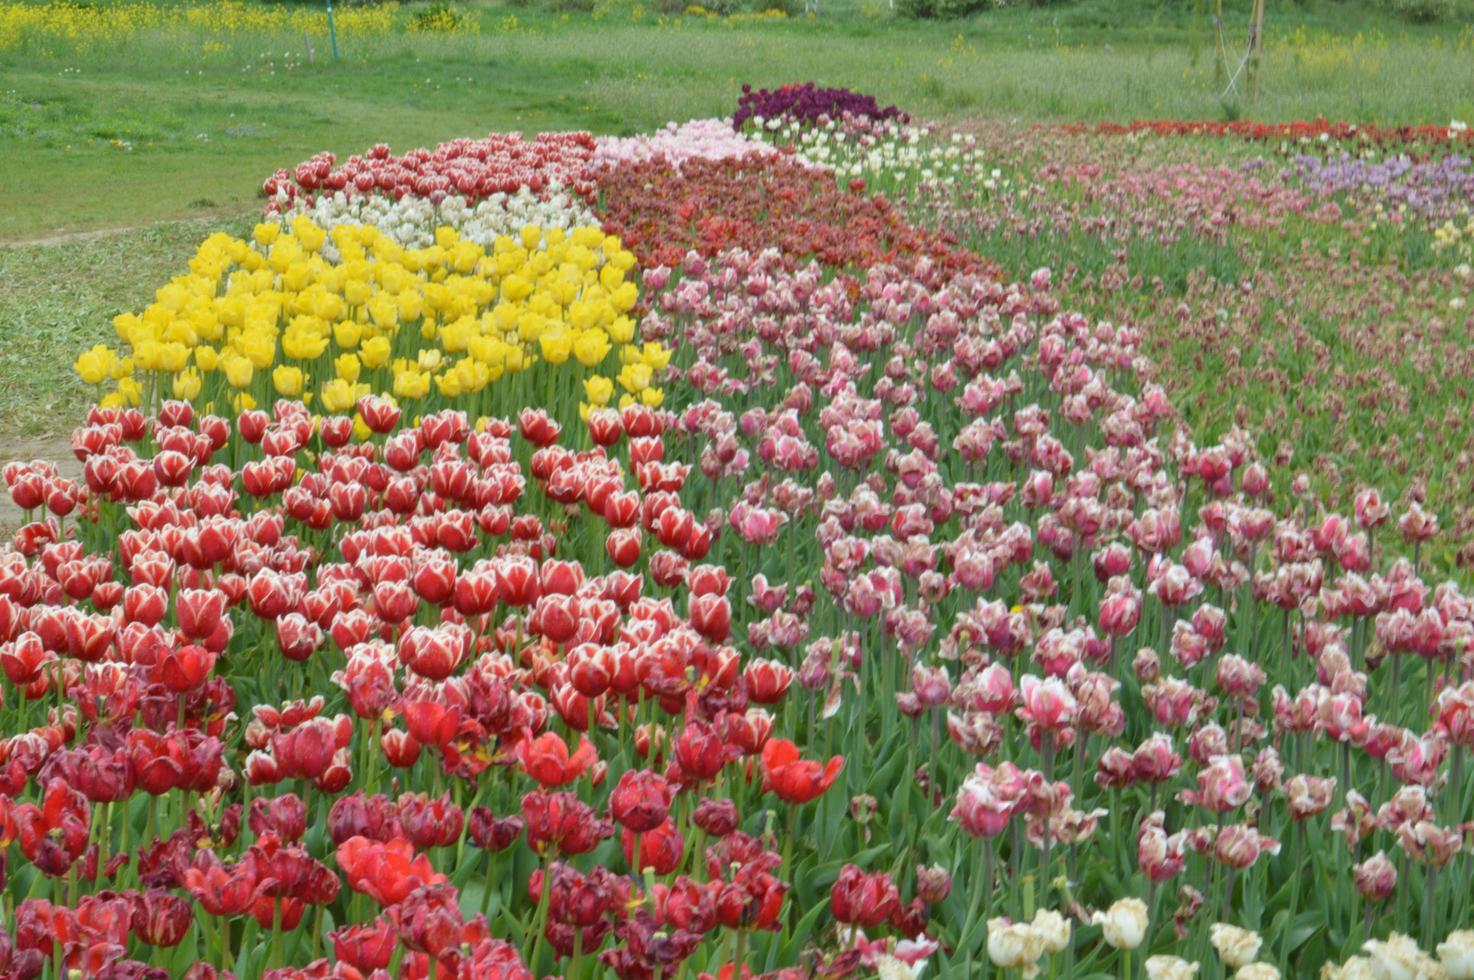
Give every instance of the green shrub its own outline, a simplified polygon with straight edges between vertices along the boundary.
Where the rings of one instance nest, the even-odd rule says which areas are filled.
[[[479,31],[479,24],[473,15],[459,10],[449,3],[441,0],[428,7],[413,14],[407,23],[407,30],[413,33],[433,33],[456,34]]]
[[[936,18],[941,19],[955,19],[969,16],[982,10],[996,5],[994,0],[935,0]]]
[[[1454,0],[1391,0],[1391,7],[1397,15],[1412,22],[1425,23],[1445,19],[1453,15],[1456,11]]]
[[[914,19],[930,19],[936,17],[936,5],[935,0],[895,0],[895,10],[899,15]]]

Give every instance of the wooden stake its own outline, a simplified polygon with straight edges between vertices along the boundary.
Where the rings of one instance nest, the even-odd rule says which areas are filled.
[[[1250,44],[1248,72],[1250,102],[1258,102],[1263,32],[1264,6],[1266,0],[1254,0],[1250,30]]]

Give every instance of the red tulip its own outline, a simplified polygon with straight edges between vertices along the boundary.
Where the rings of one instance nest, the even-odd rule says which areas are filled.
[[[160,682],[171,691],[178,693],[189,692],[203,685],[213,669],[216,661],[216,654],[201,646],[190,645],[166,651],[161,657],[155,669]]]
[[[413,845],[407,839],[397,838],[383,843],[363,837],[352,837],[339,844],[336,851],[337,861],[349,885],[353,890],[371,897],[382,906],[396,905],[417,888],[444,883],[445,877],[435,871],[426,855],[416,855]]]
[[[610,798],[610,813],[614,820],[625,828],[638,834],[650,831],[666,821],[674,790],[663,777],[653,771],[631,769],[622,775]]]
[[[545,788],[555,788],[572,782],[580,776],[596,761],[597,755],[593,744],[585,736],[580,736],[578,749],[571,755],[566,744],[556,733],[548,732],[534,738],[525,738],[517,743],[516,755],[524,770]]]
[[[656,875],[671,874],[679,865],[683,854],[684,842],[680,831],[667,819],[648,832],[638,833],[626,826],[622,833],[621,844],[627,864],[632,870],[641,871],[652,869]],[[638,846],[638,861],[635,855]]]
[[[787,802],[802,804],[811,801],[828,790],[844,767],[844,757],[834,756],[824,766],[815,761],[801,759],[796,745],[790,741],[781,739],[770,739],[763,748],[762,757],[765,790],[771,791]]]
[[[857,865],[846,864],[831,889],[830,904],[831,912],[837,922],[873,929],[888,920],[901,910],[900,894],[888,873],[865,874]]]

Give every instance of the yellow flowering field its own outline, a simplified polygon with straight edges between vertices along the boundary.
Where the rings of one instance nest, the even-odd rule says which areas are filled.
[[[133,2],[86,5],[68,1],[37,4],[0,2],[0,51],[61,43],[72,49],[84,49],[93,45],[112,45],[146,32],[186,31],[224,38],[252,34],[327,35],[328,24],[321,6],[272,6],[248,4],[237,0],[208,0],[202,3],[173,5]],[[387,35],[394,27],[398,4],[390,2],[371,6],[346,8],[335,11],[335,26],[340,38]]]

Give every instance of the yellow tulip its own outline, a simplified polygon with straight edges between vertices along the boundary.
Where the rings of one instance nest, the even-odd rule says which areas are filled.
[[[572,337],[563,329],[544,331],[538,338],[539,345],[543,359],[553,365],[561,365],[568,360],[572,346]]]
[[[290,398],[296,398],[302,394],[305,378],[301,369],[293,366],[283,365],[276,367],[272,374],[273,385],[278,394]]]
[[[360,358],[364,366],[371,369],[376,369],[384,366],[388,361],[391,351],[391,347],[388,339],[382,336],[375,336],[362,343],[360,350]]]
[[[652,378],[652,371],[648,365],[636,362],[624,365],[618,376],[618,381],[628,392],[637,393],[649,386]]]
[[[105,345],[97,345],[77,357],[74,368],[86,384],[97,385],[111,377],[118,363],[117,354]]]
[[[346,411],[356,403],[360,394],[355,388],[354,384],[342,378],[337,378],[325,384],[321,392],[321,402],[324,410],[334,414],[340,414]]]
[[[581,332],[573,344],[573,353],[580,364],[587,368],[592,368],[603,362],[612,348],[607,335],[600,328]]]
[[[614,393],[614,383],[607,377],[596,375],[583,380],[583,385],[588,401],[598,406],[607,406]]]
[[[633,340],[636,327],[634,320],[627,316],[620,316],[615,318],[608,328],[610,338],[615,342],[621,344],[628,344]]]
[[[190,368],[175,374],[172,383],[173,396],[178,399],[191,400],[198,397],[202,388],[202,379],[198,371]]]
[[[118,380],[118,393],[122,398],[125,404],[132,406],[137,406],[141,404],[142,396],[142,387],[135,377],[126,377]]]
[[[357,382],[361,369],[361,363],[355,354],[349,352],[339,355],[334,361],[335,370],[338,377],[351,384]]]
[[[237,356],[224,363],[224,367],[227,381],[232,387],[239,388],[249,387],[253,377],[254,367],[249,359]]]
[[[393,392],[396,397],[411,400],[423,397],[429,392],[430,375],[414,369],[394,373]]]
[[[305,215],[299,215],[292,222],[292,233],[302,244],[303,248],[310,252],[317,252],[322,246],[326,237],[326,232]]]

